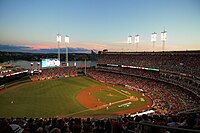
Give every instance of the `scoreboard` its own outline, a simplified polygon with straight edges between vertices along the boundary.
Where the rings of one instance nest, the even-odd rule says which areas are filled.
[[[60,66],[60,61],[57,59],[42,59],[42,68],[45,67],[56,67]]]

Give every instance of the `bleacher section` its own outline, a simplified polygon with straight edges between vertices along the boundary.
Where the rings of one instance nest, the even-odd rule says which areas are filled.
[[[185,111],[193,109],[199,107],[200,103],[199,101],[200,97],[200,82],[199,75],[200,55],[200,51],[181,51],[179,52],[146,52],[130,53],[108,52],[103,52],[99,55],[99,59],[96,70],[90,70],[88,73],[89,75],[99,81],[108,83],[129,85],[138,90],[144,90],[145,94],[149,96],[153,99],[154,103],[154,108],[165,114],[168,113],[176,113],[180,111]]]

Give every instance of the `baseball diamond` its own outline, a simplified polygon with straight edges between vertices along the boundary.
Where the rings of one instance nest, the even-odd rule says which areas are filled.
[[[120,86],[114,86],[107,84],[101,83],[92,79],[88,77],[79,77],[59,79],[49,80],[23,84],[9,88],[0,92],[1,93],[0,100],[2,107],[0,111],[0,117],[7,117],[12,116],[21,117],[25,116],[30,117],[44,117],[67,116],[81,116],[83,117],[103,115],[107,116],[108,115],[121,115],[125,113],[132,113],[148,109],[152,104],[151,99],[135,91],[124,88]],[[123,108],[119,108],[120,105],[128,103],[127,102],[133,103]],[[142,98],[145,99],[145,103],[138,99]],[[127,92],[130,94],[128,96]]]

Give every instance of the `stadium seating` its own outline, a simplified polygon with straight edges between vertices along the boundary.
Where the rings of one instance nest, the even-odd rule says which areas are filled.
[[[200,52],[198,51],[185,51],[181,52],[152,52],[146,53],[148,52],[134,53],[115,53],[109,52],[101,54],[99,59],[98,64],[112,64],[125,65],[129,65],[141,67],[155,68],[160,69],[163,71],[170,71],[174,72],[183,73],[190,75],[195,75],[199,77],[200,75],[199,70],[200,72],[200,66],[199,68],[200,63],[200,59],[199,61],[200,56]]]
[[[72,76],[73,77],[77,76],[77,71],[76,67],[52,67],[54,68],[50,68],[42,69],[42,72],[40,74],[32,75],[31,78],[33,81],[42,80],[52,79],[64,77],[68,77]]]
[[[169,84],[164,82],[152,80],[153,79],[147,79],[136,77],[131,76],[129,75],[119,74],[111,72],[99,71],[95,70],[91,70],[87,72],[89,73],[88,74],[95,79],[101,82],[115,84],[122,84],[132,86],[133,89],[140,90],[142,89],[145,93],[147,95],[151,97],[154,101],[154,105],[153,107],[157,109],[161,113],[167,114],[176,113],[180,111],[182,111],[192,109],[198,106],[199,106],[199,98],[195,95],[189,91],[185,90],[180,87]]]
[[[11,131],[13,130],[12,124],[15,124],[22,129],[24,133],[43,132],[43,133],[60,132],[64,133],[73,132],[79,133],[82,132],[91,132],[98,133],[96,132],[109,133],[130,133],[174,133],[199,132],[200,128],[200,115],[199,111],[200,99],[200,59],[200,52],[196,51],[189,52],[185,51],[186,52],[160,52],[138,53],[116,53],[108,52],[101,54],[97,63],[97,68],[88,70],[87,74],[91,77],[101,82],[112,84],[121,84],[129,86],[133,90],[139,91],[150,97],[154,101],[153,108],[157,109],[156,113],[139,116],[137,115],[133,117],[126,114],[117,118],[98,119],[94,118],[49,118],[0,118],[0,132]],[[43,80],[55,78],[71,76],[77,76],[77,70],[74,66],[69,68],[55,68],[43,69],[41,74],[31,76],[32,80]],[[143,68],[152,68],[156,71],[146,70]],[[133,66],[131,68],[125,66]]]
[[[199,71],[200,67],[198,67],[200,64],[200,51],[181,51],[179,52],[142,52],[134,53],[104,52],[99,55],[99,60],[97,63],[97,69],[88,72],[89,75],[97,80],[107,83],[129,85],[135,87],[136,90],[144,90],[147,95],[151,97],[154,101],[154,107],[164,113],[175,113],[181,111],[190,110],[199,107],[200,91],[200,75]]]
[[[115,118],[101,119],[91,118],[93,119],[87,118],[71,118],[73,117],[65,118],[25,118],[27,117],[21,118],[0,118],[0,132],[13,132],[12,129],[14,128],[13,125],[25,133],[54,133],[52,132],[61,133],[91,133],[89,132],[98,133],[136,133],[172,133],[170,132],[179,133],[186,133],[190,132],[191,133],[195,132],[195,133],[199,132],[200,128],[200,115],[197,113],[193,113],[189,114],[169,115],[160,115],[150,114],[148,115],[144,114],[141,116],[135,115],[137,116],[131,117],[130,115],[126,115]]]

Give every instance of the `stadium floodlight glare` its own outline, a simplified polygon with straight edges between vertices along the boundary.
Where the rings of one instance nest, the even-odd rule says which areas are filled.
[[[140,37],[141,36],[137,34],[136,36],[135,34],[135,40],[136,48],[136,52],[138,50],[138,46]]]
[[[132,36],[128,36],[128,44],[131,44],[132,42]]]
[[[59,34],[57,34],[57,42],[61,43],[61,35]]]
[[[130,51],[130,44],[132,44],[132,36],[129,35],[128,38],[129,49]]]
[[[167,31],[165,31],[165,28],[163,32],[161,32],[161,35],[162,47],[163,52],[165,49],[165,43],[167,39]]]
[[[58,59],[60,62],[60,44],[58,43],[61,43],[61,35],[59,34],[57,34],[57,38],[58,46]]]
[[[155,32],[153,32],[151,36],[151,40],[152,42],[156,42],[157,38],[157,33]]]
[[[65,38],[65,43],[69,43],[69,36],[66,35]]]
[[[140,36],[138,34],[136,35],[135,36],[135,42],[136,44],[140,42],[139,41]]]
[[[162,41],[166,41],[167,39],[167,31],[163,30],[165,31],[161,32],[161,39]]]
[[[153,43],[153,50],[154,52],[155,43],[157,39],[157,33],[155,32],[154,31],[151,35],[151,40]]]
[[[68,59],[68,49],[67,44],[69,44],[69,36],[66,35],[65,37],[66,49],[66,66],[69,66]]]

